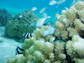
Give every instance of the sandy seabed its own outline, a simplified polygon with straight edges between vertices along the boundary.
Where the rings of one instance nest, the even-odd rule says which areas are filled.
[[[18,42],[13,39],[11,39],[4,37],[4,27],[0,27],[0,63],[6,63],[6,62],[8,59],[9,58],[14,56],[15,54],[16,48],[17,46],[21,46],[21,43]]]

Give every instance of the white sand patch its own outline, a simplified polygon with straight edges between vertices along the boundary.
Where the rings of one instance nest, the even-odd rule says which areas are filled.
[[[0,42],[1,40],[0,45],[0,63],[5,63],[6,62],[8,58],[13,57],[15,55],[15,51],[17,46],[21,46],[21,43],[18,42],[13,39],[10,39],[3,37],[4,33],[4,27],[0,27]]]

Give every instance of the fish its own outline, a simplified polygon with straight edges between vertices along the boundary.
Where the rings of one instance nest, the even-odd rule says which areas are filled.
[[[20,18],[22,18],[24,16],[20,14],[19,17]]]
[[[48,16],[47,13],[44,13],[42,14],[43,18],[41,18],[37,21],[36,26],[38,28],[43,27],[41,26],[45,25],[44,21],[45,23],[46,19],[51,18],[51,16]]]
[[[36,24],[37,23],[31,22],[30,26],[35,26]]]
[[[38,26],[38,28],[43,26],[44,23],[47,18],[41,18],[37,21],[36,26],[37,28]]]
[[[51,16],[46,17],[49,18],[51,18]]]
[[[33,11],[37,10],[37,7],[34,7],[30,10]]]
[[[61,4],[65,2],[65,0],[60,0],[55,2],[57,2],[57,4]]]
[[[46,18],[47,18],[47,13],[43,13],[42,16]]]
[[[60,17],[60,16],[57,12],[55,15],[55,19],[59,19]]]
[[[50,42],[53,42],[51,41],[55,42],[57,40],[56,37],[52,37],[51,39],[50,37]]]
[[[26,39],[24,38],[30,39],[28,38],[32,37],[32,34],[28,32],[29,33],[23,33],[23,38]]]
[[[55,5],[57,2],[55,0],[51,0],[49,4],[50,5]]]
[[[65,10],[68,10],[67,6],[66,8],[65,6]]]
[[[51,18],[51,16],[48,16],[47,13],[43,13],[42,16],[45,18]]]
[[[49,35],[49,30],[48,32],[47,30],[43,32],[42,36],[44,36],[44,37],[48,35]]]
[[[54,33],[56,29],[57,28],[51,27],[48,28],[48,29],[43,32],[42,36],[44,36],[44,37],[51,34],[55,34]]]
[[[73,3],[72,1],[71,6],[76,3],[77,0],[73,0]]]
[[[46,9],[48,7],[45,7],[41,9],[39,13],[43,13]]]
[[[22,47],[17,46],[16,51],[16,55],[19,54],[23,54],[24,49],[20,48]]]

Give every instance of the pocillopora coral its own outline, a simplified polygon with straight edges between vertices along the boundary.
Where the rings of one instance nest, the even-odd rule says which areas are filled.
[[[55,38],[52,34],[54,34],[55,30],[53,27],[49,26],[43,26],[39,29],[38,27],[33,33],[32,36],[37,40],[44,39],[45,41],[49,41],[53,42]],[[49,31],[46,33],[44,32]]]
[[[68,10],[64,10],[62,11],[62,15],[57,16],[59,17],[57,22],[56,23],[56,29],[52,28],[54,27],[48,26],[42,26],[39,30],[38,28],[33,32],[32,37],[28,38],[30,39],[25,39],[24,43],[23,43],[22,47],[24,50],[23,54],[21,54],[17,55],[12,58],[11,58],[6,62],[9,63],[84,63],[84,25],[83,16],[84,2],[80,1],[78,2],[69,9]]]
[[[38,18],[35,14],[28,10],[28,11],[23,12],[17,15],[11,20],[9,21],[5,28],[5,34],[10,37],[14,38],[18,38],[21,39],[22,38],[24,33],[30,32],[30,33],[34,31],[36,29],[35,25],[36,27],[36,23]]]
[[[25,41],[23,45],[22,46],[23,50],[24,48],[23,56],[22,54],[23,58],[25,58],[24,62],[22,63],[43,63],[41,62],[46,63],[51,63],[58,62],[58,61],[62,63],[65,63],[66,59],[65,61],[66,57],[66,55],[64,53],[64,45],[63,41],[62,43],[58,41],[51,40],[54,36],[51,34],[50,34],[45,37],[41,34],[49,28],[51,27],[49,26],[44,26],[40,29],[36,29],[33,34],[32,37],[28,38],[30,39],[25,39]],[[7,63],[10,63],[8,62],[13,63],[15,63],[13,62],[18,63],[17,62],[18,61],[21,61],[21,59],[18,59],[16,55],[14,58],[17,58],[17,59],[17,61],[16,60],[16,59],[13,59],[13,60],[12,62],[12,58],[11,60],[10,58]]]
[[[71,41],[69,41],[66,43],[66,47],[67,53],[70,57],[72,60],[73,62],[73,60],[77,63],[83,63],[84,61],[84,39],[77,35],[74,35]]]
[[[56,23],[56,30],[55,34],[59,40],[60,39],[61,39],[66,41],[71,39],[74,35],[79,35],[84,38],[84,33],[83,35],[84,31],[84,2],[80,1],[78,2],[69,9],[68,10],[64,10],[62,11],[62,15],[58,16],[59,17],[57,22]]]

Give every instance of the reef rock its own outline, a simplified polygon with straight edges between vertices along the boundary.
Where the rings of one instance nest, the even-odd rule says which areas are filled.
[[[10,37],[13,38],[18,38],[20,39],[24,36],[22,35],[28,32],[32,33],[36,28],[35,26],[38,18],[35,14],[28,10],[28,11],[23,12],[17,15],[11,20],[9,21],[5,28],[5,34]]]
[[[12,19],[12,15],[5,9],[0,9],[0,26],[5,26],[6,25],[8,21]]]

